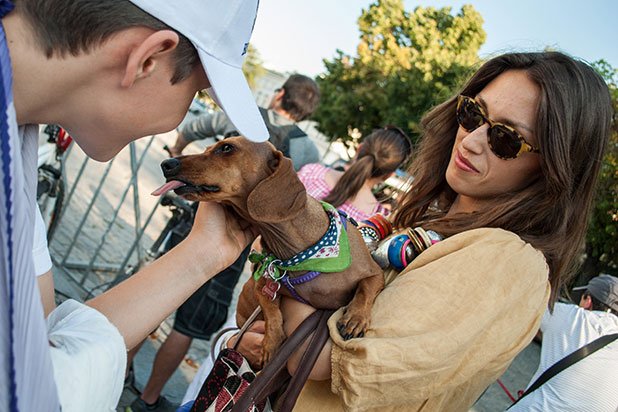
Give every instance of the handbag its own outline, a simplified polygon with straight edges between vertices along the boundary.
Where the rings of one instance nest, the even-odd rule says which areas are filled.
[[[260,312],[259,307],[245,323],[233,348],[222,350],[214,363],[213,368],[203,384],[190,412],[269,412],[273,411],[269,396],[278,393],[283,393],[276,408],[277,412],[286,412],[291,411],[312,368],[329,336],[327,321],[333,311],[318,310],[304,320],[298,328],[287,338],[276,354],[257,376],[245,358],[237,349],[241,337]],[[290,378],[286,366],[289,358],[314,330],[314,334],[294,376]]]

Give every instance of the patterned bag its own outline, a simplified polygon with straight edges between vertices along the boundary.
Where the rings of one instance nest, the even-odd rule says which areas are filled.
[[[240,337],[259,313],[259,307],[242,327],[234,349],[223,349],[217,358],[211,371],[203,385],[190,412],[273,412],[269,396],[276,393],[282,394],[277,401],[276,409],[281,412],[291,412],[303,386],[321,350],[328,339],[327,321],[333,311],[318,310],[308,317],[287,339],[276,354],[258,376],[253,372],[244,356],[236,350]],[[315,332],[309,341],[308,347],[294,376],[289,379],[286,366],[288,359],[313,332]]]
[[[256,376],[245,358],[237,351],[233,349],[224,349],[219,355],[214,364],[212,371],[208,376],[199,393],[190,412],[226,412],[231,410],[233,406],[253,381]],[[255,412],[266,412],[273,411],[267,399],[252,406],[248,411]]]

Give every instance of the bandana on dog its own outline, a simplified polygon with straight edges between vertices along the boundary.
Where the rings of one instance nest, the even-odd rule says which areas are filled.
[[[325,202],[321,202],[329,218],[329,227],[321,239],[314,245],[288,259],[282,261],[271,254],[265,255],[253,251],[249,256],[250,262],[259,264],[253,275],[256,281],[261,277],[265,275],[277,281],[284,277],[286,272],[301,271],[332,272],[339,272],[348,268],[351,264],[351,257],[348,236],[344,226],[343,219],[335,207]]]

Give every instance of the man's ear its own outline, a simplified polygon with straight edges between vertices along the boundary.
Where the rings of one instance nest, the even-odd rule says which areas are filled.
[[[276,94],[275,97],[278,100],[282,100],[284,95],[285,95],[285,89],[282,87],[281,87]]]
[[[156,68],[161,58],[175,50],[179,42],[179,37],[177,33],[171,30],[158,30],[149,35],[131,49],[127,61],[123,78],[121,84],[122,87],[129,88],[138,80],[149,76]]]
[[[579,306],[585,309],[590,310],[592,309],[592,300],[589,294],[584,293],[581,298]]]

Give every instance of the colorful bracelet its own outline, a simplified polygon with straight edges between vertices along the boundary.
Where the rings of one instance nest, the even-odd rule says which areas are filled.
[[[408,229],[405,233],[392,236],[384,240],[371,252],[372,256],[381,268],[385,269],[390,266],[400,271],[409,265],[413,259],[434,244],[438,243],[444,238],[433,230],[425,230],[421,227],[417,227],[412,229]]]

